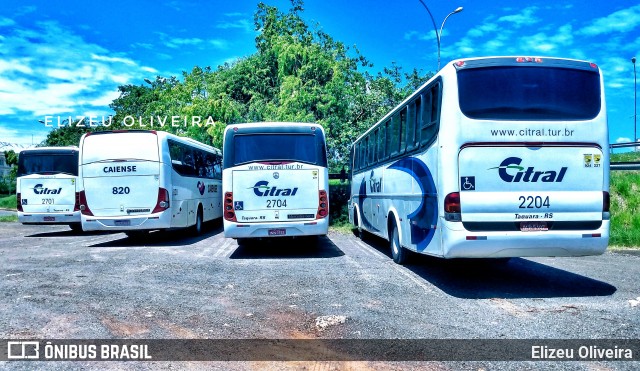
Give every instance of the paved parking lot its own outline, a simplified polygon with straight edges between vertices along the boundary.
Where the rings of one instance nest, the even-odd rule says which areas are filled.
[[[371,237],[363,242],[353,236],[332,232],[314,244],[307,240],[279,241],[239,247],[234,240],[224,238],[220,224],[210,225],[202,237],[189,236],[186,231],[153,232],[144,240],[130,240],[123,234],[76,234],[63,226],[26,226],[16,223],[0,223],[0,274],[1,278],[0,331],[1,338],[70,339],[173,339],[244,339],[248,338],[289,339],[343,338],[354,339],[486,338],[493,339],[640,339],[640,288],[637,281],[640,276],[640,257],[611,251],[596,257],[513,259],[506,264],[474,261],[456,262],[418,256],[402,267],[392,262],[384,242]],[[606,364],[565,362],[563,369],[631,368],[632,363],[619,362]],[[378,364],[374,362],[350,367],[412,369],[416,364]],[[471,362],[452,367],[476,369],[488,366]],[[436,363],[428,366],[446,369],[451,365]],[[234,365],[238,368],[253,369],[254,365]],[[128,363],[125,367],[138,368],[141,364]],[[523,368],[537,369],[539,365],[529,364]]]

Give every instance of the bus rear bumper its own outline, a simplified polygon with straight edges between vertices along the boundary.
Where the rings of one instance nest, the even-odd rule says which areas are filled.
[[[18,221],[23,224],[27,224],[40,225],[44,224],[55,225],[67,225],[76,223],[80,223],[81,219],[80,211],[75,212],[59,213],[38,213],[22,212],[18,212]]]
[[[603,220],[601,227],[597,230],[581,231],[554,231],[532,232],[471,232],[464,229],[451,229],[461,224],[459,223],[444,222],[442,229],[442,253],[444,258],[490,258],[513,257],[574,256],[603,255],[608,245],[610,220]]]
[[[160,213],[141,216],[104,217],[99,217],[82,215],[82,227],[84,231],[121,231],[152,230],[167,229],[171,227],[171,212]]]
[[[226,238],[262,238],[279,237],[325,235],[328,233],[329,222],[328,218],[319,219],[311,221],[289,222],[283,225],[282,223],[235,223],[224,220],[224,234]]]

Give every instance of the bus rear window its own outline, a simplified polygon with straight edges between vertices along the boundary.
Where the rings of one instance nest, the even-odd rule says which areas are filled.
[[[233,138],[234,142],[233,147],[233,165],[238,165],[252,162],[269,161],[294,161],[317,165],[326,167],[326,158],[324,154],[324,143],[321,138],[310,134],[285,134],[281,133],[269,134],[262,134],[257,134],[235,135]]]
[[[19,155],[17,176],[20,177],[35,174],[45,175],[62,174],[77,176],[78,174],[78,152],[63,154],[41,153],[25,153]]]
[[[117,132],[113,133],[101,133],[86,136],[84,141],[82,151],[82,164],[87,164],[100,161],[111,160],[126,160],[159,161],[158,138],[156,134],[144,132]]]
[[[503,67],[472,68],[458,71],[459,102],[462,113],[469,118],[484,120],[515,120],[520,121],[545,120],[591,120],[599,114],[601,107],[599,74],[595,71],[577,69],[542,67]]]

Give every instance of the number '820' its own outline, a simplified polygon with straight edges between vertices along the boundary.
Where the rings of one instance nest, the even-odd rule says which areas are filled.
[[[113,187],[112,190],[112,194],[129,194],[130,192],[130,188],[128,187]]]

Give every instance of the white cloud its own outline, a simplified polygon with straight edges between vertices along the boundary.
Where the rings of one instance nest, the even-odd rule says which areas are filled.
[[[5,17],[0,17],[0,27],[5,27],[12,26],[16,23],[13,20]]]
[[[616,143],[628,143],[633,141],[630,138],[626,137],[620,137],[616,139]]]
[[[27,29],[17,24],[4,34],[0,51],[0,113],[3,124],[7,121],[18,122],[29,130],[45,130],[37,122],[47,115],[81,115],[85,112],[110,112],[108,105],[118,96],[117,87],[155,74],[159,72],[150,66],[142,66],[136,61],[120,53],[115,54],[101,46],[88,42],[59,23],[51,21],[37,22],[34,28]]]
[[[531,6],[524,9],[518,14],[508,15],[498,18],[498,22],[504,22],[511,23],[514,28],[520,28],[526,26],[532,25],[539,22],[541,20],[533,15],[539,8],[535,6]]]
[[[247,33],[254,31],[254,26],[253,22],[252,22],[247,19],[239,19],[237,20],[229,21],[225,22],[221,22],[216,25],[216,28],[223,29],[238,29],[243,31]],[[236,13],[231,14],[224,14],[229,17],[235,17],[243,15]]]
[[[122,63],[133,66],[136,65],[136,64],[137,63],[132,60],[127,58],[115,57],[102,56],[94,54],[90,54],[92,59],[101,61],[117,63]]]
[[[625,9],[617,11],[605,17],[594,20],[591,24],[578,31],[578,33],[589,36],[592,36],[617,32],[628,32],[640,26],[640,5],[635,5],[635,6]]]

